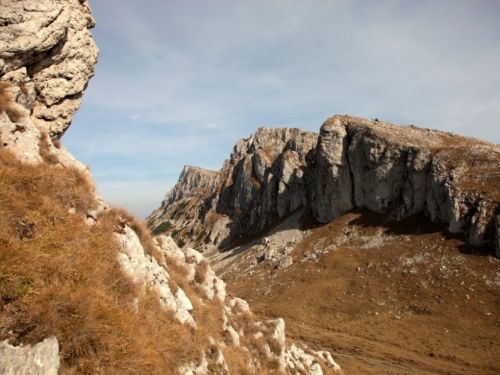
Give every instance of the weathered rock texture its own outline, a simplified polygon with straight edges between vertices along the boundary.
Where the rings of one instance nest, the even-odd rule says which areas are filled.
[[[210,172],[209,190],[195,183],[200,179],[190,177],[190,173],[183,172],[175,188],[168,193],[160,208],[147,219],[151,227],[157,228],[164,223],[168,222],[164,229],[169,231],[171,225],[175,235],[190,243],[200,245],[207,243],[225,247],[251,233],[257,233],[278,222],[307,204],[306,176],[313,156],[317,138],[316,133],[287,128],[275,129],[260,128],[254,135],[237,143],[230,157],[218,173]]]
[[[201,291],[204,302],[222,304],[222,319],[220,327],[211,327],[216,332],[222,332],[223,342],[217,341],[214,337],[209,337],[210,346],[206,348],[199,361],[180,365],[178,370],[180,374],[227,374],[231,373],[223,353],[224,349],[231,348],[245,351],[248,362],[247,367],[251,374],[269,370],[270,363],[274,364],[276,373],[297,374],[323,374],[326,369],[335,375],[343,373],[328,352],[312,350],[303,345],[287,342],[285,334],[285,324],[283,319],[278,319],[262,321],[253,315],[247,302],[239,298],[227,296],[225,284],[213,271],[201,253],[191,248],[179,248],[171,237],[159,236],[154,240],[161,257],[160,263],[150,256],[140,256],[137,260],[137,265],[129,271],[134,279],[142,279],[155,287],[160,296],[167,296],[165,306],[170,311],[174,311],[177,320],[197,326],[191,315],[194,307],[179,286],[174,295],[168,282],[168,268],[174,266],[186,269],[186,281]],[[128,228],[122,243],[125,253],[130,254],[130,249],[139,254],[145,254],[134,232]],[[157,267],[163,267],[160,278],[158,271],[154,271]],[[179,314],[179,306],[181,306],[183,313]],[[148,271],[151,267],[153,271]]]
[[[150,226],[156,227],[165,222],[190,243],[215,245],[223,249],[242,242],[242,237],[261,232],[300,208],[311,211],[318,222],[325,223],[354,208],[365,208],[397,220],[423,212],[432,222],[446,224],[451,233],[462,233],[470,244],[498,249],[498,217],[500,210],[500,146],[448,133],[346,116],[335,116],[324,122],[319,135],[303,132],[297,129],[260,129],[251,137],[238,142],[229,160],[225,162],[209,191],[197,186],[194,179],[189,191],[198,191],[198,200],[187,203],[184,198],[175,199],[179,192],[168,193],[161,207],[150,216]]]
[[[402,127],[387,123],[344,116],[336,116],[327,120],[321,129],[315,158],[316,162],[311,183],[311,208],[318,221],[325,223],[353,208],[365,208],[378,213],[383,213],[399,219],[423,212],[433,222],[447,224],[451,233],[463,233],[471,245],[495,247],[496,217],[500,209],[500,146],[443,132],[413,127]]]
[[[227,296],[224,282],[215,274],[201,254],[190,248],[179,249],[170,237],[160,236],[152,240],[135,221],[115,211],[107,211],[97,195],[90,195],[87,212],[80,212],[74,207],[68,208],[71,215],[84,215],[83,225],[92,226],[113,216],[119,224],[112,230],[116,247],[106,251],[115,251],[117,263],[137,288],[130,304],[130,314],[137,314],[151,291],[166,319],[158,324],[181,323],[191,335],[203,326],[203,341],[194,343],[200,359],[187,363],[177,362],[179,374],[230,374],[232,368],[223,353],[228,353],[251,374],[267,372],[296,374],[342,373],[329,354],[308,350],[304,345],[287,342],[283,319],[261,321],[254,315],[244,300]],[[61,167],[76,168],[90,179],[90,172],[60,145],[59,140],[71,122],[72,116],[81,104],[82,94],[94,72],[97,50],[89,30],[94,25],[87,0],[1,0],[0,6],[0,145],[24,163],[34,164],[49,163]],[[239,219],[239,212],[250,207],[254,210],[251,228],[261,228],[269,223],[261,220],[260,206],[250,200],[256,192],[279,198],[279,204],[274,204],[275,198],[268,198],[264,213],[279,217],[288,214],[303,203],[303,173],[293,163],[306,164],[306,152],[312,149],[314,138],[295,130],[270,131],[262,130],[260,135],[238,147],[233,160],[228,161],[227,173],[222,175],[192,167],[185,168],[181,180],[164,206],[176,208],[171,212],[197,208],[192,217],[185,217],[186,223],[197,223],[212,207],[199,205],[211,196],[217,196],[216,189],[222,177],[224,188],[235,178],[244,187],[248,178],[252,178],[260,186],[274,184],[270,191],[256,188],[242,195],[239,189],[224,191],[224,199],[212,203],[226,207],[237,201],[237,212],[228,212],[227,219],[242,224],[247,219]],[[58,339],[51,337],[34,346],[14,347],[5,342],[0,344],[0,374],[57,374],[59,366]],[[253,148],[262,150],[256,171],[247,169],[252,163]],[[247,154],[246,166],[232,165]],[[223,234],[225,219],[217,220]],[[159,373],[172,370],[154,369]],[[214,323],[207,326],[209,319],[214,319]],[[284,153],[291,156],[277,158]],[[158,353],[166,350],[159,346]]]
[[[70,163],[75,162],[70,154],[61,149],[57,141],[69,126],[73,115],[79,109],[82,99],[82,94],[94,72],[94,66],[97,60],[98,52],[89,30],[94,24],[87,0],[3,0],[0,4],[0,77],[2,85],[1,95],[4,102],[0,132],[2,146],[14,151],[19,158],[32,163],[41,161],[43,154],[47,155],[54,154],[53,158]]]
[[[4,375],[57,375],[59,368],[59,347],[57,339],[52,336],[33,346],[15,347],[10,345],[6,342],[0,343],[0,373]]]

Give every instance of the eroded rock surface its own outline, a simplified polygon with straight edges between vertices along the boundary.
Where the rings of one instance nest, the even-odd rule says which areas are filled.
[[[214,245],[220,249],[235,248],[267,230],[299,209],[312,213],[318,222],[325,223],[355,208],[387,214],[388,219],[399,220],[409,216],[424,213],[432,222],[447,224],[449,232],[462,234],[470,244],[498,250],[500,199],[500,146],[448,133],[347,116],[335,116],[324,122],[319,135],[294,129],[260,129],[249,138],[239,141],[230,157],[219,172],[214,184],[206,190],[195,182],[189,189],[198,191],[198,200],[175,199],[179,194],[175,191],[168,194],[162,206],[150,216],[150,225],[154,228],[167,220],[177,236],[199,246]]]
[[[7,103],[7,108],[2,108],[2,118],[0,131],[2,146],[8,148],[25,161],[33,163],[40,162],[44,156],[53,155],[52,159],[69,164],[80,164],[60,146],[58,140],[69,126],[73,115],[80,107],[83,92],[94,73],[94,66],[97,60],[98,50],[89,31],[94,25],[87,0],[3,0],[0,4],[0,77],[2,102]]]
[[[171,224],[164,229],[192,245],[202,246],[206,244],[225,247],[251,233],[256,233],[285,218],[302,207],[306,206],[308,201],[306,183],[306,176],[316,143],[317,134],[294,129],[280,128],[276,129],[260,128],[255,134],[238,142],[229,158],[218,173],[210,172],[210,183],[198,178],[191,178],[184,170],[175,188],[168,193],[160,208],[147,219],[154,230],[167,221]],[[193,191],[197,192],[195,197]]]
[[[318,221],[325,223],[355,207],[389,215],[396,220],[424,212],[432,222],[447,224],[451,233],[463,233],[471,245],[495,247],[495,221],[500,209],[500,194],[498,188],[500,181],[500,146],[443,132],[413,127],[403,127],[387,123],[345,116],[334,116],[322,126],[316,153],[316,164],[313,174],[315,178],[311,181],[312,211]]]
[[[4,375],[57,375],[59,368],[59,345],[57,339],[52,336],[33,346],[27,346],[17,347],[10,345],[6,342],[0,343],[0,373]]]
[[[155,238],[155,247],[161,257],[159,261],[154,257],[146,253],[138,237],[130,227],[126,226],[116,235],[122,245],[123,252],[118,254],[121,265],[133,280],[151,288],[157,293],[166,312],[171,312],[178,321],[196,328],[194,317],[196,309],[180,286],[176,286],[176,292],[172,289],[171,277],[167,271],[171,267],[184,269],[186,281],[200,292],[205,304],[215,303],[221,304],[222,318],[220,327],[212,327],[214,332],[222,332],[223,341],[219,341],[212,337],[208,338],[209,344],[206,348],[200,347],[202,354],[198,361],[180,364],[178,368],[179,374],[231,374],[230,370],[223,353],[224,349],[231,348],[245,351],[248,362],[247,367],[250,372],[256,374],[273,366],[276,373],[321,375],[326,368],[336,374],[342,374],[340,367],[334,361],[330,353],[321,351],[317,352],[309,349],[304,345],[288,342],[285,335],[285,323],[283,319],[261,320],[251,312],[250,306],[245,300],[227,295],[225,284],[213,271],[202,254],[191,248],[179,248],[171,237],[159,236]]]

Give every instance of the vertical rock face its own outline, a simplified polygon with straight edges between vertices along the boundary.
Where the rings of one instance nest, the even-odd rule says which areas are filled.
[[[3,0],[0,4],[0,78],[2,82],[2,101],[8,104],[9,111],[4,112],[0,130],[3,146],[11,150],[28,162],[37,162],[41,160],[39,146],[42,137],[48,138],[43,147],[50,153],[56,154],[71,163],[72,157],[63,150],[59,152],[50,141],[60,138],[70,124],[73,116],[80,106],[83,92],[89,80],[93,75],[98,52],[89,30],[94,26],[87,0]]]
[[[299,208],[307,205],[306,184],[306,171],[311,160],[311,154],[316,142],[317,134],[310,132],[304,132],[298,129],[270,129],[262,128],[249,138],[238,142],[229,160],[225,162],[220,174],[220,180],[217,188],[220,192],[216,206],[216,210],[229,216],[232,222],[232,234],[235,239],[244,233],[261,231],[277,220],[287,216]]]
[[[348,140],[346,129],[338,124],[338,119],[332,119],[322,126],[316,149],[315,162],[315,177],[311,185],[312,206],[315,207],[315,214],[318,220],[322,222],[327,222],[343,213],[347,212],[354,207],[354,203],[352,178],[346,154],[348,145]]]
[[[447,224],[451,233],[463,233],[471,244],[495,247],[495,216],[500,210],[499,194],[500,148],[496,145],[442,132],[412,127],[403,127],[381,122],[345,116],[335,116],[325,122],[321,130],[315,157],[316,165],[311,185],[312,197],[312,211],[317,220],[325,223],[354,207],[365,208],[375,212],[387,214],[397,219],[424,212],[433,222]]]
[[[236,144],[232,153],[219,172],[212,172],[186,167],[174,189],[168,193],[160,208],[147,218],[152,228],[157,228],[167,221],[172,224],[173,232],[194,244],[209,243],[223,247],[247,234],[256,233],[308,204],[308,197],[306,185],[307,176],[318,134],[297,129],[280,128],[276,129],[259,128],[256,133]]]
[[[318,222],[325,223],[354,208],[362,208],[385,214],[390,218],[398,220],[415,214],[425,213],[432,222],[447,224],[451,233],[463,233],[470,244],[498,248],[498,225],[495,220],[500,211],[500,146],[443,132],[346,116],[334,116],[323,124],[319,135],[294,129],[260,129],[249,138],[238,142],[210,189],[205,190],[201,182],[198,186],[198,194],[208,197],[188,205],[174,190],[164,202],[161,212],[157,211],[151,216],[151,224],[156,226],[164,220],[170,220],[173,227],[183,236],[196,243],[204,242],[224,248],[233,244],[244,234],[258,233],[300,208],[310,209]],[[198,216],[193,219],[190,212],[199,212]],[[170,214],[175,206],[175,215]]]

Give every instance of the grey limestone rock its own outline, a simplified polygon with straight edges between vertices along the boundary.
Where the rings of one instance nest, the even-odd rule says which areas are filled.
[[[317,220],[325,223],[353,208],[365,208],[378,213],[386,214],[395,219],[399,219],[423,212],[433,222],[447,224],[451,233],[463,233],[468,241],[473,245],[494,247],[495,216],[500,210],[499,193],[496,185],[500,168],[500,146],[443,132],[404,126],[346,116],[335,116],[325,122],[321,130],[315,157],[316,162],[314,174],[316,178],[311,181],[312,210]]]
[[[58,340],[52,336],[35,345],[18,347],[10,345],[5,341],[0,343],[0,374],[5,375],[57,375],[59,367],[59,349]]]
[[[424,214],[434,223],[446,224],[450,233],[462,233],[471,245],[498,248],[496,218],[500,213],[500,147],[483,141],[438,131],[346,116],[334,116],[324,123],[319,134],[293,129],[260,129],[250,137],[239,141],[230,157],[218,173],[212,172],[210,184],[193,178],[187,180],[184,171],[175,189],[168,194],[161,207],[150,218],[155,226],[168,219],[180,235],[199,246],[206,244],[226,248],[244,240],[246,235],[255,235],[288,217],[299,209],[311,210],[317,221],[325,223],[355,208],[368,210],[387,215],[388,219],[398,220],[417,214]],[[196,191],[198,199],[193,201],[191,191]],[[185,190],[185,194],[179,193],[177,186]]]

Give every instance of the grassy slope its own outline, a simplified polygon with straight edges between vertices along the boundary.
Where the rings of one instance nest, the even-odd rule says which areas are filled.
[[[425,218],[418,217],[397,223],[388,223],[383,216],[366,213],[350,213],[336,219],[329,224],[315,228],[307,238],[294,249],[294,265],[277,274],[273,264],[263,263],[254,274],[242,273],[234,263],[225,277],[230,292],[240,295],[251,303],[256,313],[268,317],[281,316],[286,320],[288,336],[331,351],[347,374],[499,374],[500,368],[497,360],[500,349],[500,325],[498,318],[500,307],[499,261],[489,256],[480,256],[460,239],[446,233],[441,227],[427,224]],[[335,249],[322,255],[318,262],[303,261],[313,249],[326,249],[350,231],[355,234]]]
[[[133,313],[132,301],[138,294],[137,288],[122,273],[116,261],[118,245],[113,239],[113,232],[117,224],[117,215],[112,211],[102,217],[97,225],[89,226],[85,224],[83,213],[93,204],[91,185],[77,171],[49,165],[31,166],[21,165],[8,152],[0,151],[0,340],[9,339],[14,343],[35,343],[50,335],[55,335],[61,344],[62,373],[105,374],[171,373],[181,361],[196,357],[199,353],[192,333],[185,327],[173,322],[158,305],[154,295],[147,293],[141,298],[138,315]]]

